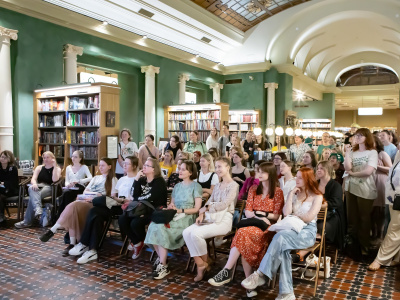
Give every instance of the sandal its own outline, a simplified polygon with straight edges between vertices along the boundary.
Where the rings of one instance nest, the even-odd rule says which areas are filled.
[[[208,263],[204,262],[203,265],[197,266],[197,275],[194,279],[195,282],[201,281],[203,278],[206,272],[209,267]]]
[[[380,269],[381,265],[375,260],[366,268],[370,271],[376,271]],[[378,265],[378,267],[375,266]]]

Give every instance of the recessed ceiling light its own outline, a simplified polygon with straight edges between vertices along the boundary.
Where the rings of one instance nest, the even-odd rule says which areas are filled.
[[[196,54],[195,57],[198,58],[201,56],[198,54]]]
[[[109,24],[107,21],[103,21],[102,24],[105,26]]]

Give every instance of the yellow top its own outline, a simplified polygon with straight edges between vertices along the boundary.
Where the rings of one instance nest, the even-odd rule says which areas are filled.
[[[162,162],[161,161],[160,166],[162,173],[163,176],[167,175],[165,176],[168,178],[169,178],[172,172],[176,169],[176,165],[174,164],[171,166],[164,166],[164,162]]]
[[[278,152],[278,146],[274,146],[271,151],[274,152]],[[285,146],[281,146],[281,150],[286,150],[287,148]]]

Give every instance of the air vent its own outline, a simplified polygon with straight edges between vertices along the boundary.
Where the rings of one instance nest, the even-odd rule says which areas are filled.
[[[138,12],[138,13],[147,17],[150,18],[155,15],[154,14],[154,13],[151,12],[144,9],[140,9]]]
[[[296,108],[306,108],[310,106],[307,105],[295,105]]]
[[[210,43],[211,41],[212,40],[206,37],[202,37],[201,39],[203,42]]]
[[[238,84],[242,83],[242,79],[228,79],[230,80],[225,80],[225,84]]]
[[[393,101],[395,99],[390,98],[388,99],[382,99],[385,101]]]
[[[393,102],[386,102],[386,104],[390,104],[391,105],[396,103]]]

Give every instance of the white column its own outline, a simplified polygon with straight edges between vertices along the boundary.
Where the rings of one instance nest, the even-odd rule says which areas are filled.
[[[185,99],[186,85],[186,81],[189,81],[190,79],[190,75],[186,74],[182,74],[180,75],[179,76],[179,104],[185,104]]]
[[[278,84],[276,83],[265,83],[263,87],[268,89],[267,93],[267,127],[269,127],[271,125],[275,125],[275,91],[278,87]]]
[[[16,41],[18,37],[17,32],[19,31],[6,28],[0,26],[0,108],[0,149],[13,151],[13,115],[12,94],[11,71],[10,53],[11,39]]]
[[[77,83],[77,55],[82,55],[83,53],[83,48],[69,44],[65,44],[64,47],[63,51],[64,59],[64,81],[68,84],[72,84]]]
[[[150,134],[155,136],[156,130],[156,118],[155,95],[155,74],[159,74],[160,67],[148,66],[141,66],[141,72],[145,74],[145,135]]]
[[[223,89],[223,84],[219,83],[212,83],[214,84],[210,84],[210,89],[214,90],[213,91],[213,102],[216,103],[220,103],[220,90]]]

